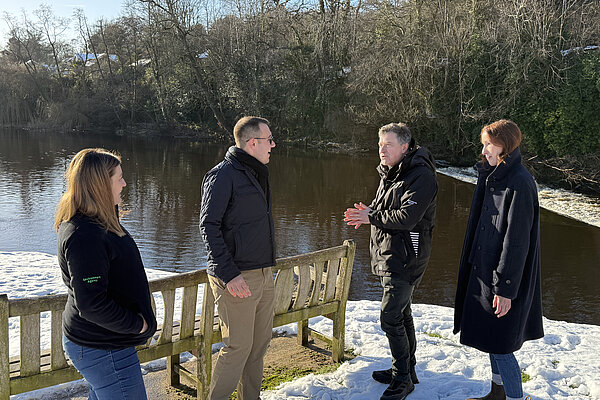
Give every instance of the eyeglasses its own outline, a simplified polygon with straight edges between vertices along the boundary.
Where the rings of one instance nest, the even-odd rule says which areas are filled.
[[[261,140],[268,140],[268,141],[271,146],[274,142],[274,138],[271,136],[267,138],[257,137],[253,137],[246,140],[246,142],[248,142],[253,139]]]

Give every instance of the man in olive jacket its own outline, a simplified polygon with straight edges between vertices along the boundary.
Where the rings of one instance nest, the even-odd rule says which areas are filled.
[[[237,122],[234,128],[235,145],[229,148],[224,160],[208,172],[204,177],[200,221],[200,230],[207,250],[209,282],[216,300],[224,346],[220,351],[213,370],[209,396],[210,400],[227,400],[236,388],[239,400],[259,400],[263,369],[263,359],[272,336],[274,286],[271,266],[276,264],[274,233],[268,170],[267,165],[271,150],[275,145],[267,120],[259,117],[244,117]]]
[[[379,129],[379,153],[381,162],[377,169],[381,179],[375,198],[369,207],[360,202],[345,211],[345,221],[356,228],[363,224],[371,224],[370,248],[372,272],[379,277],[383,288],[383,294],[380,319],[382,328],[387,335],[392,356],[392,369],[373,372],[373,379],[389,385],[380,400],[401,400],[406,398],[418,381],[415,369],[416,339],[411,309],[412,295],[415,287],[421,280],[430,256],[438,186],[435,171],[434,159],[428,150],[415,144],[408,127],[404,124],[391,123]]]

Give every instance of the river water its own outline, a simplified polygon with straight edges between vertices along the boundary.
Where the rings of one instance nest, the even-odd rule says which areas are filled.
[[[5,129],[0,131],[0,251],[39,251],[56,254],[56,234],[52,227],[55,207],[65,187],[63,175],[72,156],[84,147],[101,147],[119,151],[123,158],[124,179],[128,183],[121,196],[131,211],[122,221],[139,245],[145,266],[178,272],[204,267],[206,259],[198,228],[202,176],[222,159],[229,146],[169,138],[150,138],[76,133],[30,132]],[[368,244],[369,226],[352,229],[343,223],[343,211],[355,201],[371,202],[378,183],[378,176],[375,170],[378,160],[376,152],[354,156],[300,150],[279,144],[274,148],[269,166],[271,178],[278,257],[284,257],[341,244],[346,239],[355,239],[357,250],[349,299],[380,300],[381,292],[377,279],[370,274]],[[600,325],[600,229],[542,209],[542,282],[544,315],[551,319]],[[423,281],[415,293],[414,302],[452,306],[459,258],[474,185],[438,174],[440,188],[432,257]]]

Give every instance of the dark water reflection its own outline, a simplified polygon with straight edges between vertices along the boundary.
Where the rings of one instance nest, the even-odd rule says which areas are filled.
[[[0,134],[0,251],[41,251],[56,254],[56,236],[52,226],[55,206],[64,188],[62,176],[72,155],[84,147],[102,147],[119,150],[123,157],[124,176],[128,184],[122,196],[132,211],[124,218],[124,224],[138,242],[146,266],[174,271],[185,271],[204,266],[205,257],[197,225],[200,205],[200,185],[204,173],[223,158],[227,146],[163,138],[152,139],[86,134],[30,133],[4,129]],[[287,256],[341,244],[344,239],[353,238],[357,244],[357,254],[349,298],[379,300],[381,292],[376,278],[369,273],[368,226],[355,230],[343,224],[343,211],[355,201],[370,202],[377,185],[377,154],[362,155],[355,157],[291,149],[279,144],[274,150],[270,165],[278,256]],[[542,246],[544,313],[547,318],[600,325],[600,300],[597,295],[600,282],[600,229],[544,211],[542,215]],[[415,302],[452,306],[458,262],[473,189],[472,185],[439,175],[440,190],[432,259],[423,281],[415,294]]]

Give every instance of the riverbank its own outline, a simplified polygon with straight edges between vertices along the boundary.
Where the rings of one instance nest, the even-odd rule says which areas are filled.
[[[600,359],[596,355],[600,342],[600,326],[554,321],[544,318],[545,338],[527,343],[516,354],[523,372],[525,393],[536,399],[569,400],[600,399]],[[379,325],[380,301],[348,301],[346,316],[346,347],[356,355],[355,359],[345,362],[333,371],[322,374],[311,374],[280,385],[261,394],[263,400],[292,400],[309,399],[322,400],[345,399],[378,400],[385,387],[370,378],[372,370],[388,368],[391,361],[386,338]],[[410,400],[428,400],[439,398],[458,400],[487,391],[489,384],[489,360],[481,353],[473,349],[460,345],[458,335],[453,335],[453,308],[415,303],[413,311],[418,344],[418,360],[416,368],[420,380]],[[31,252],[1,252],[0,257],[0,293],[7,293],[12,298],[63,293],[64,289],[55,255]],[[184,399],[192,394],[183,390],[166,390],[160,373],[164,368],[165,360],[158,360],[142,366],[149,388],[150,399]],[[85,385],[81,380],[71,383],[15,396],[11,400],[49,400],[80,399]],[[286,344],[272,347],[271,355],[294,367],[297,356],[290,358],[291,337]],[[310,327],[326,334],[331,334],[332,322],[321,316],[310,320]],[[16,322],[11,318],[9,329],[11,355],[18,354],[18,330]],[[48,343],[49,316],[41,315],[42,347]],[[277,330],[277,334],[296,334],[296,326],[291,324]],[[149,280],[173,273],[147,269]],[[186,354],[183,359],[191,360],[192,355]],[[321,361],[303,361],[317,364]]]
[[[571,191],[593,198],[600,199],[600,155],[591,154],[574,157],[555,157],[544,159],[537,156],[530,157],[524,161],[538,182],[551,188]],[[233,137],[221,130],[216,130],[210,126],[188,125],[159,126],[148,123],[140,123],[124,129],[106,128],[97,128],[86,130],[61,130],[66,134],[72,133],[95,134],[115,134],[119,136],[129,136],[153,138],[158,137],[168,137],[179,140],[221,143],[233,143]],[[275,133],[276,143],[310,151],[355,155],[376,151],[376,140],[368,141],[364,140],[363,136],[351,136],[350,140],[344,142],[332,135],[325,137],[280,137]],[[462,165],[470,163],[471,159],[461,158],[434,144],[420,143],[432,150],[436,159],[440,160],[456,160],[457,165]],[[49,128],[45,125],[39,126],[32,125],[24,127],[3,127],[31,131],[62,131],[58,128]],[[440,164],[448,164],[443,161]]]
[[[554,188],[541,184],[538,188],[539,201],[540,207],[564,216],[592,225],[600,227],[600,197],[595,197],[579,193],[564,189]],[[472,168],[442,167],[444,168],[438,168],[438,172],[462,181],[475,184],[477,180],[476,171]]]

